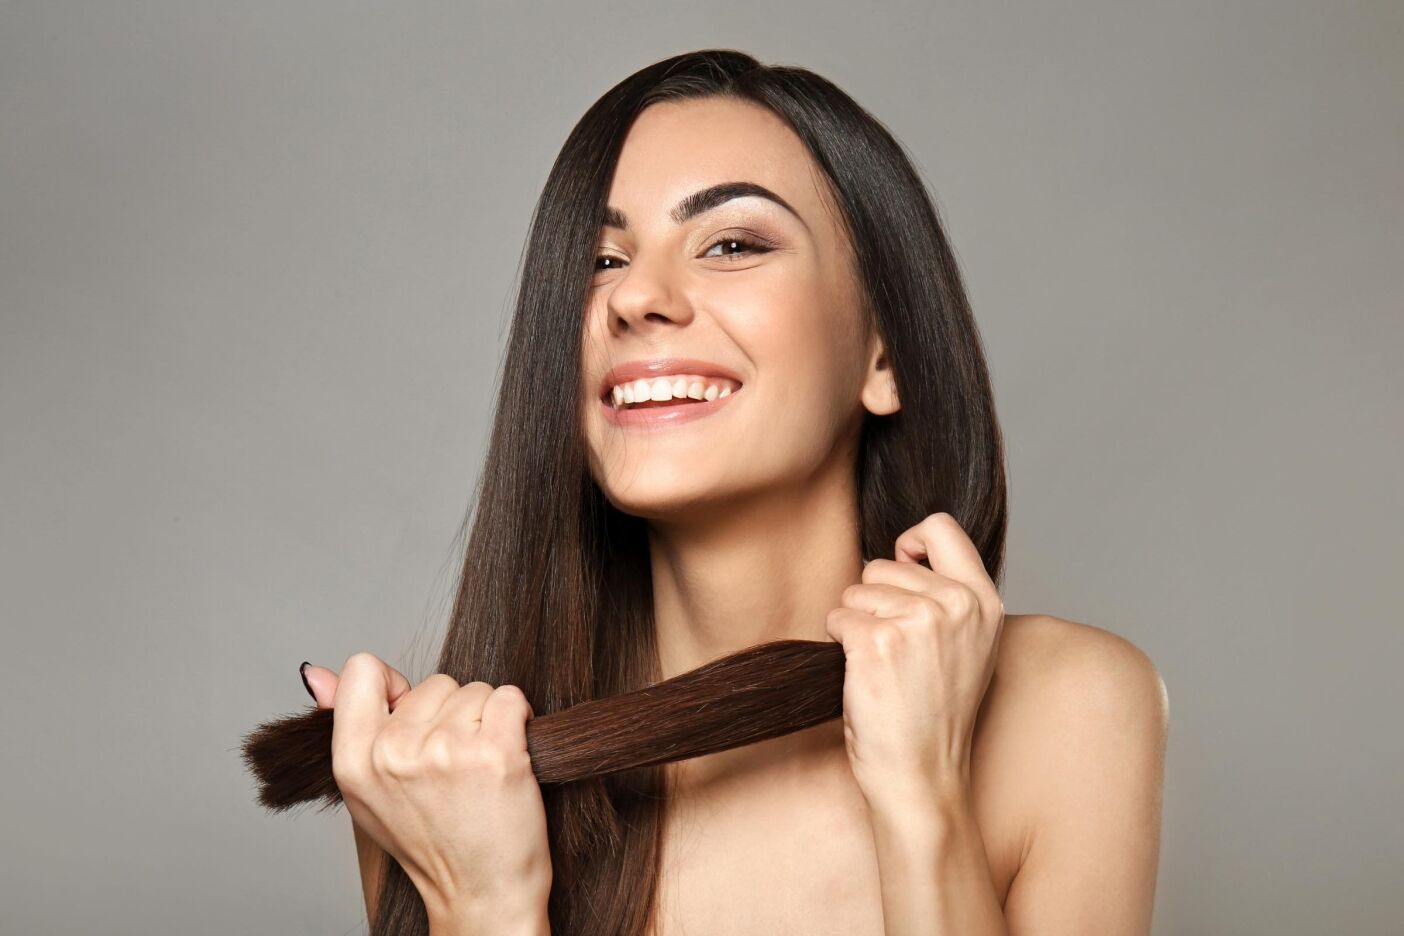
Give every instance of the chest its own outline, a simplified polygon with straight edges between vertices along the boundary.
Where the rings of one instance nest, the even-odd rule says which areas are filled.
[[[867,804],[844,763],[840,769],[814,775],[802,789],[781,784],[767,790],[772,795],[735,795],[689,801],[671,807],[665,822],[656,915],[648,936],[772,936],[776,933],[803,933],[818,936],[884,936],[879,870]],[[1014,872],[1002,869],[1004,849],[997,841],[1014,834],[992,819],[984,831],[997,890],[1002,897]]]

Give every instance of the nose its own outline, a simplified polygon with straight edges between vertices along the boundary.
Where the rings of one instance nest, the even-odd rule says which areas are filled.
[[[641,333],[669,325],[684,325],[693,319],[693,311],[687,297],[668,278],[668,272],[659,265],[649,266],[632,260],[630,264],[609,290],[606,302],[608,326],[611,333],[617,335],[630,331]]]

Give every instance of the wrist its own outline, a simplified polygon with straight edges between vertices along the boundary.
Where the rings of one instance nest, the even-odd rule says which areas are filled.
[[[524,895],[502,895],[492,900],[462,898],[450,901],[437,899],[425,901],[430,936],[477,936],[484,934],[507,936],[549,936],[550,928],[546,898]]]
[[[890,838],[916,838],[927,841],[943,835],[973,816],[973,808],[968,777],[961,772],[951,772],[935,777],[910,778],[903,781],[894,781],[866,797],[875,834]]]
[[[543,905],[539,913],[513,915],[488,911],[474,913],[450,911],[439,911],[429,915],[429,936],[479,936],[484,933],[499,936],[550,936],[550,925],[546,909]]]

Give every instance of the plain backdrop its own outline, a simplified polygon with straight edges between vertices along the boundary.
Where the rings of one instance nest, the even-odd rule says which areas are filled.
[[[1167,683],[1172,711],[1155,934],[1391,934],[1404,925],[1400,718],[1401,434],[1404,334],[1404,6],[1388,2],[594,4],[6,2],[0,3],[0,724],[0,932],[62,934],[352,934],[365,928],[350,825],[344,811],[275,816],[259,809],[238,745],[254,724],[310,705],[296,672],[303,659],[337,668],[355,650],[374,651],[421,679],[437,651],[455,573],[455,541],[479,469],[528,216],[565,134],[593,100],[626,74],[673,53],[719,45],[816,70],[849,91],[907,146],[937,198],[987,345],[1009,457],[1011,504],[1006,594],[1009,611],[1051,613],[1116,631],[1147,652]]]

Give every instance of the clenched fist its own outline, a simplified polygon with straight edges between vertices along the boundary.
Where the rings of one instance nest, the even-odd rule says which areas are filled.
[[[304,679],[320,708],[333,708],[332,774],[353,821],[398,861],[423,898],[431,921],[462,922],[544,918],[552,877],[544,804],[526,747],[525,724],[535,714],[519,687],[475,681],[461,686],[447,674],[432,675],[412,689],[407,678],[371,653],[350,655],[339,675],[324,667],[305,666]]]

